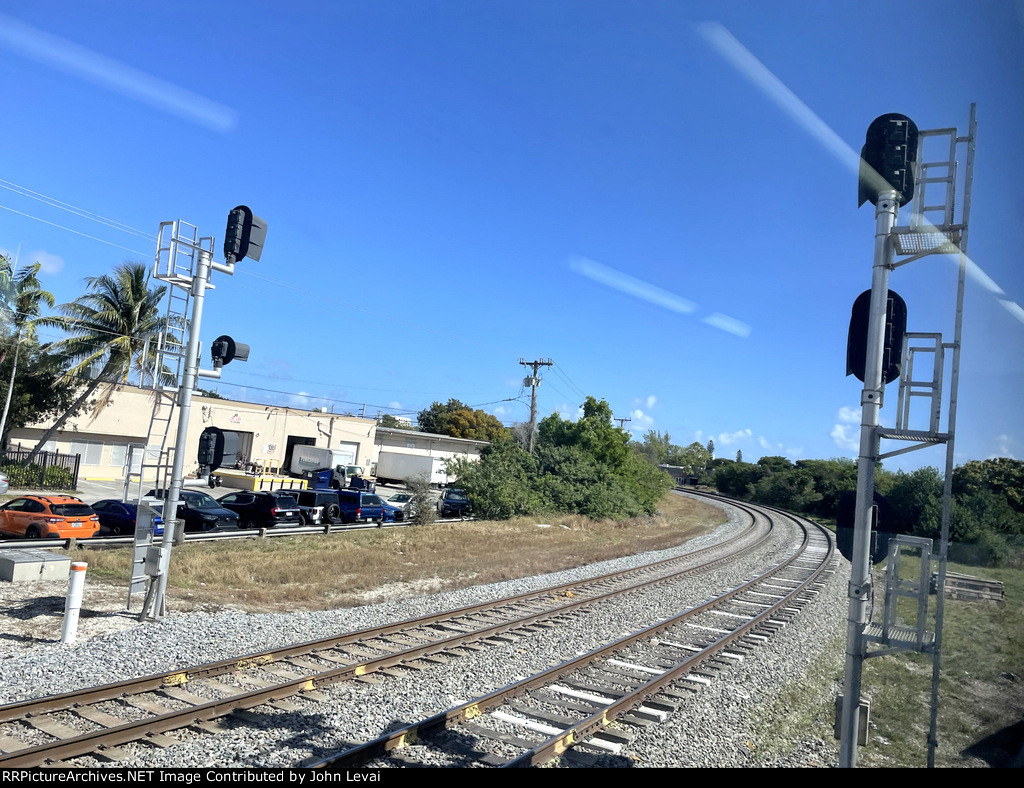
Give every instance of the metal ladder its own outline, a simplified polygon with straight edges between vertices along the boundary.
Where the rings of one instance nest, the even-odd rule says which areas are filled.
[[[958,255],[966,252],[967,231],[973,170],[973,152],[975,123],[973,109],[968,136],[959,136],[956,128],[925,130],[919,132],[914,194],[909,223],[892,228],[893,251],[900,257],[892,265],[896,268],[932,255]],[[891,428],[879,427],[878,434],[882,438],[914,442],[914,445],[878,455],[882,459],[929,446],[950,442],[955,429],[955,404],[952,408],[947,429],[941,429],[943,381],[948,368],[947,354],[958,349],[960,341],[959,318],[962,313],[962,301],[958,297],[957,322],[953,342],[944,342],[941,333],[906,333],[904,341],[895,426]],[[927,406],[927,427],[914,429],[912,425],[912,401],[926,400]],[[966,167],[960,180],[957,156],[958,146],[967,145]],[[955,403],[958,354],[954,352],[952,381],[948,392]],[[929,364],[916,364],[921,377],[915,380],[915,363],[921,354],[933,354]],[[963,198],[957,221],[957,183],[963,187]],[[924,156],[936,147],[940,150],[928,161]],[[930,139],[929,151],[924,149]]]
[[[197,252],[207,239],[200,239],[196,226],[180,221],[161,223],[153,277],[168,284],[165,330],[158,337],[152,352],[147,352],[142,368],[151,370],[151,381],[141,381],[143,387],[152,389],[154,400],[145,446],[131,446],[125,467],[125,484],[123,500],[129,500],[130,488],[135,487],[133,499],[141,502],[145,480],[150,479],[154,488],[167,490],[175,446],[168,446],[171,427],[175,415],[187,344],[187,322],[191,296],[191,287]],[[142,454],[139,464],[133,462],[133,450]]]

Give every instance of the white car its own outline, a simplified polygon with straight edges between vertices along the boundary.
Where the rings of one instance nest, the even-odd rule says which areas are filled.
[[[406,511],[411,502],[413,497],[411,493],[396,493],[387,499],[387,504]]]
[[[9,480],[6,474],[0,473],[0,494],[4,494],[8,493],[10,485],[9,484]]]

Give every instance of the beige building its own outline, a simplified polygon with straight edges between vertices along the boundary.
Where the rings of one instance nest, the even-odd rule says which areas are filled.
[[[362,465],[371,475],[381,451],[447,458],[461,456],[476,461],[486,442],[377,426],[375,419],[336,415],[327,412],[241,402],[193,394],[184,459],[184,476],[193,478],[198,472],[197,455],[200,435],[208,426],[238,433],[245,461],[258,463],[265,471],[287,473],[293,448],[299,444],[339,450],[351,456],[351,464]],[[153,411],[154,393],[150,390],[124,385],[115,387],[107,405],[70,419],[44,448],[49,451],[81,455],[79,480],[123,480],[129,455],[138,461],[142,451],[132,452],[130,447],[145,447]],[[34,424],[10,432],[10,447],[33,448],[51,422]],[[168,445],[174,445],[179,409],[175,408],[168,430]],[[149,443],[159,445],[159,436]]]
[[[238,433],[246,460],[259,463],[266,469],[286,469],[293,446],[302,444],[351,452],[353,464],[369,465],[375,460],[375,420],[307,410],[240,402],[193,394],[183,474],[187,477],[196,475],[199,437],[206,427],[214,427]],[[70,419],[44,448],[48,450],[81,455],[79,478],[89,480],[123,479],[130,446],[145,446],[153,412],[154,394],[151,390],[117,385],[106,406]],[[10,432],[10,446],[33,448],[49,425],[41,422]],[[179,409],[175,408],[169,427],[168,445],[174,445]],[[150,443],[159,444],[159,437]]]

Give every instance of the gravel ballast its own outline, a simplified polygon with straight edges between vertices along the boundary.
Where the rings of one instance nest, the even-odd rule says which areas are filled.
[[[244,714],[244,724],[225,719],[222,733],[173,732],[178,744],[164,748],[126,744],[127,759],[113,765],[132,767],[290,767],[335,749],[350,746],[486,693],[600,645],[607,638],[653,624],[757,574],[791,553],[799,539],[795,527],[750,558],[694,579],[659,585],[656,591],[632,595],[590,609],[572,619],[572,624],[544,631],[399,678],[385,677],[378,682],[347,682],[319,690],[331,700],[321,704],[298,700],[300,710],[288,711],[262,706]],[[238,611],[174,613],[161,622],[141,624],[122,613],[84,619],[79,640],[73,644],[22,639],[10,633],[0,643],[0,704],[202,664],[532,590],[643,564],[721,541],[741,528],[741,517],[732,512],[728,524],[679,548],[623,558],[559,573],[333,611],[259,615]],[[773,730],[769,713],[780,691],[801,684],[812,660],[842,660],[847,567],[844,563],[795,620],[704,689],[689,694],[679,709],[655,729],[644,730],[618,755],[599,758],[599,766],[661,767],[778,765],[834,766],[839,756],[835,741],[795,736],[796,748],[781,748],[765,761],[765,732]],[[0,608],[25,611],[31,597],[61,599],[67,583],[0,584]],[[594,760],[565,758],[559,766],[595,765]],[[111,765],[92,758],[79,758],[74,765]],[[807,691],[833,695],[837,688],[824,685]],[[126,591],[115,589],[123,612]]]

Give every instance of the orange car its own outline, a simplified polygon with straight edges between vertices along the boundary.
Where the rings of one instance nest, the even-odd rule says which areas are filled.
[[[60,495],[32,495],[13,499],[0,507],[0,535],[33,538],[83,538],[95,536],[99,529],[99,519],[91,507],[78,498]]]

